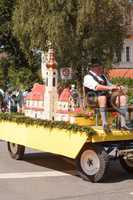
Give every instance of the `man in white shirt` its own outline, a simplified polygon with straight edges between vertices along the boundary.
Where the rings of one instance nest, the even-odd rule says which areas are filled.
[[[133,128],[130,123],[129,125],[127,122],[128,118],[127,100],[127,96],[122,93],[120,94],[121,91],[125,89],[124,88],[123,86],[112,85],[110,81],[104,75],[104,70],[101,64],[97,59],[93,59],[92,62],[92,66],[88,74],[84,77],[84,81],[83,83],[86,93],[91,93],[91,92],[96,95],[102,120],[102,125],[105,132],[111,132],[107,122],[106,109],[108,101],[109,100],[111,99],[111,95],[112,91],[117,91],[120,95],[115,100],[117,105],[118,103],[119,100],[119,107],[120,105],[119,111],[121,118],[121,128],[124,129],[129,130],[133,130]]]

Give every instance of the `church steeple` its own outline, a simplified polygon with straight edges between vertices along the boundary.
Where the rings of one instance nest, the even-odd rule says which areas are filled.
[[[55,118],[55,114],[57,103],[58,96],[57,93],[57,76],[58,76],[56,67],[57,65],[55,58],[55,52],[53,48],[49,48],[46,61],[45,76],[45,87],[44,102],[44,106],[45,118],[49,120],[51,120]]]
[[[55,69],[57,65],[55,58],[55,53],[54,49],[50,48],[48,51],[48,55],[47,66],[46,64],[47,68],[50,68]]]

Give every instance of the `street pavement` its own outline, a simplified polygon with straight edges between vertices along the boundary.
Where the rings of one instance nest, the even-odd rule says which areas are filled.
[[[30,149],[26,149],[25,155],[22,161],[12,160],[7,150],[7,146],[5,142],[0,141],[0,200],[121,200],[133,200],[133,175],[130,175],[122,169],[118,161],[111,161],[111,163],[108,171],[108,175],[106,179],[103,183],[93,183],[85,181],[80,178],[76,176],[76,172],[75,167],[71,160],[66,158],[48,153],[40,152]]]

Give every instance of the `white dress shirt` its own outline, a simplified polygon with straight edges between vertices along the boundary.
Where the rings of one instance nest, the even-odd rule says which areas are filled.
[[[89,74],[88,74],[86,75],[85,75],[83,83],[83,86],[95,91],[96,91],[96,87],[101,84],[99,83]],[[95,73],[92,71],[90,71],[92,75],[93,74],[99,81],[103,81],[103,79]],[[112,85],[110,81],[107,79],[106,78],[107,82],[107,85]]]

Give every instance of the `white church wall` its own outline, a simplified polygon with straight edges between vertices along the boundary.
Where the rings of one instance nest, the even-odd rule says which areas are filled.
[[[63,121],[67,122],[71,119],[70,118],[69,114],[56,113],[55,117],[55,121]]]

